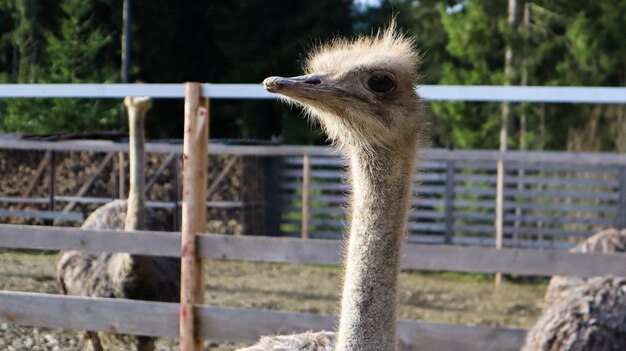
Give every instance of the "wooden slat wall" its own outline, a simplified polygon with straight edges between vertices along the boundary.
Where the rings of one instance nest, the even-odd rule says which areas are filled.
[[[526,245],[548,247],[559,247],[575,243],[580,238],[607,227],[626,224],[626,183],[623,170],[626,165],[626,156],[606,153],[516,152],[501,153],[492,151],[455,151],[432,149],[421,152],[422,161],[418,163],[421,173],[414,186],[415,198],[412,205],[410,232],[413,238],[425,238],[427,242],[443,242],[445,237],[452,243],[460,243],[475,239],[486,242],[493,237],[493,225],[495,209],[495,169],[498,158],[504,158],[506,172],[504,240],[510,245]],[[295,146],[242,146],[213,144],[211,148],[212,153],[219,154],[281,157],[285,160],[281,178],[282,214],[282,231],[286,236],[301,232],[301,204],[302,154],[310,155],[312,165],[309,210],[311,222],[310,234],[312,238],[341,238],[346,221],[344,211],[348,186],[341,181],[344,171],[344,163],[335,150],[327,147]],[[66,141],[56,142],[0,139],[0,148],[12,149],[63,150],[109,152],[125,151],[126,144],[103,141]],[[180,154],[181,144],[149,143],[146,150],[157,153]],[[54,201],[66,202],[103,203],[109,199],[57,196]],[[241,202],[224,202],[208,204],[223,209],[241,207]],[[28,198],[3,198],[2,203],[28,203]],[[171,203],[153,203],[159,207],[174,207]],[[33,203],[48,203],[49,199],[32,199]],[[454,182],[446,182],[451,174],[454,178]],[[17,214],[5,209],[9,217]],[[16,213],[27,217],[33,213]],[[451,173],[448,163],[454,163]]]
[[[570,246],[597,231],[619,224],[623,213],[620,209],[626,206],[622,166],[606,155],[599,157],[608,163],[600,165],[591,155],[573,154],[561,154],[562,158],[557,158],[558,153],[533,153],[533,157],[523,153],[512,153],[505,164],[504,221],[505,242],[510,246],[557,247]],[[410,236],[427,239],[426,242],[442,242],[460,243],[469,238],[489,239],[494,237],[496,165],[497,158],[492,153],[461,151],[452,152],[429,150],[426,161],[420,163],[420,174],[416,177],[408,227]],[[350,187],[343,180],[345,176],[345,162],[337,155],[319,155],[311,158],[309,205],[309,232],[312,238],[331,238],[334,231],[336,239],[342,237],[346,223],[345,209]],[[283,169],[281,173],[282,223],[281,229],[286,236],[300,231],[302,157],[290,156],[283,159]],[[447,182],[448,177],[453,177],[453,182]],[[446,212],[454,215],[447,219]]]

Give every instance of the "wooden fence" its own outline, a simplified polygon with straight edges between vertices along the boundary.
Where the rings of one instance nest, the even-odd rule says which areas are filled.
[[[178,304],[96,298],[92,298],[0,291],[0,322],[33,326],[90,330],[169,337],[178,336]],[[626,256],[617,254],[571,253],[561,250],[503,249],[497,250],[493,248],[407,244],[402,265],[406,269],[471,272],[501,272],[528,275],[573,275],[585,277],[608,274],[623,275],[623,268],[626,264]],[[64,250],[72,249],[113,252],[120,251],[138,254],[178,257],[180,253],[180,237],[179,233],[141,231],[135,232],[86,230],[70,228],[7,225],[0,225],[0,247]],[[197,237],[197,254],[204,258],[235,260],[249,260],[303,264],[340,264],[342,255],[339,241],[334,240],[303,240],[296,238],[287,238],[219,235],[204,234]],[[332,329],[335,324],[335,317],[315,314],[228,308],[197,305],[198,332],[202,338],[228,342],[253,342],[260,336],[282,332],[300,332],[308,330]],[[514,328],[436,324],[414,321],[399,321],[400,350],[519,350],[526,330]]]
[[[504,231],[513,244],[537,236],[583,235],[588,230],[610,224],[624,225],[625,172],[626,158],[617,155],[535,154],[528,156],[515,153],[432,151],[424,152],[419,199],[414,203],[409,226],[411,241],[425,240],[436,243],[492,243],[494,198],[494,162],[501,161],[506,164],[505,201],[499,209],[506,212]],[[6,323],[173,337],[179,335],[178,304],[47,295],[0,291],[0,320]],[[344,166],[329,148],[281,148],[234,147],[227,152],[261,156],[286,156],[277,173],[283,185],[265,192],[280,191],[282,206],[271,203],[267,207],[282,208],[280,230],[306,237],[326,236],[330,229],[343,227],[343,212],[338,204],[344,203],[347,190],[340,181]],[[403,267],[411,269],[448,270],[550,275],[563,274],[587,276],[621,273],[626,258],[620,255],[580,254],[548,250],[528,250],[408,244]],[[180,235],[168,233],[96,231],[0,225],[0,247],[104,251],[122,251],[150,255],[180,256]],[[197,305],[198,337],[224,341],[253,342],[262,334],[332,328],[335,324],[334,317],[311,314],[221,308]],[[197,238],[197,253],[200,257],[300,263],[337,264],[341,260],[338,241],[202,235]],[[400,320],[398,331],[401,350],[519,350],[525,330],[479,326],[445,325]],[[418,88],[423,96],[435,100],[625,103],[624,88],[496,87],[427,87]],[[1,97],[102,97],[117,98],[127,96],[181,97],[180,85],[1,85]],[[200,95],[213,98],[272,98],[257,86],[203,84]],[[16,143],[10,140],[0,140],[0,147],[7,148],[62,150],[85,147],[79,143]],[[101,151],[125,151],[126,145],[90,143]],[[149,146],[146,151],[180,153],[180,146]],[[306,183],[306,189],[291,184]],[[211,147],[212,152],[219,152],[220,147]],[[537,197],[542,200],[519,200]]]
[[[506,246],[568,247],[596,231],[613,226],[626,227],[626,156],[603,154],[545,153],[535,152],[503,154],[489,151],[461,151],[427,150],[414,181],[414,195],[409,216],[409,240],[414,242],[495,245],[496,173],[498,159],[503,159],[505,167],[504,180],[504,239]],[[291,234],[317,238],[337,238],[345,226],[345,206],[349,189],[342,180],[345,176],[345,164],[338,156],[311,156],[308,163],[303,162],[304,157],[285,157],[281,171],[282,224],[283,232]],[[303,230],[302,222],[307,222],[307,229]],[[306,183],[308,190],[301,190]]]
[[[562,248],[571,246],[581,238],[610,226],[626,227],[626,155],[599,153],[535,152],[457,151],[431,149],[424,151],[415,180],[415,189],[409,221],[409,241],[425,243],[450,243],[466,245],[494,245],[496,202],[496,170],[498,159],[504,160],[504,246],[543,247]],[[259,199],[253,199],[256,210],[263,208],[267,223],[256,223],[256,233],[317,238],[341,238],[345,224],[345,205],[349,191],[343,179],[345,175],[345,164],[332,148],[289,146],[246,146],[211,144],[210,149],[213,155],[249,156],[274,160],[256,164],[256,172],[266,177],[264,203],[258,204]],[[50,213],[43,211],[11,211],[1,208],[0,216],[19,215],[80,221],[84,214],[67,210],[73,203],[104,203],[110,199],[87,197],[80,193],[75,196],[29,197],[0,197],[0,202],[44,204],[63,201],[63,210]],[[90,151],[110,153],[124,150],[125,144],[102,141],[66,141],[54,142],[8,139],[0,139],[0,148],[57,151]],[[147,152],[166,153],[170,160],[181,152],[180,145],[149,143]],[[206,203],[213,208],[245,208],[248,203],[226,199]],[[179,202],[148,202],[148,206],[177,209]]]

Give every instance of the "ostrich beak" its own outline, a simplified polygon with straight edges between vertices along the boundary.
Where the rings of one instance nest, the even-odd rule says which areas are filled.
[[[263,84],[266,90],[273,93],[281,93],[285,89],[319,89],[325,81],[325,75],[314,74],[312,75],[308,75],[292,77],[287,78],[274,76],[266,78],[263,82]]]
[[[267,78],[263,81],[263,85],[267,91],[285,96],[304,105],[312,106],[324,109],[331,109],[340,106],[342,101],[353,96],[340,87],[338,83],[331,79],[325,74],[308,74],[310,75],[286,78],[282,77],[271,77]]]

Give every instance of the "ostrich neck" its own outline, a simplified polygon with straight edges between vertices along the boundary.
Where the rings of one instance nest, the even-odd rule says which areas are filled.
[[[145,196],[144,192],[145,152],[144,119],[134,108],[129,107],[129,192],[126,211],[124,231],[145,230]],[[113,281],[121,285],[118,288],[121,292],[129,281],[133,281],[138,277],[147,276],[147,272],[151,269],[151,262],[149,256],[135,255],[121,252],[114,254],[116,258],[110,268],[110,274],[114,277]]]
[[[415,148],[409,148],[409,152],[382,151],[374,155],[357,150],[350,153],[350,162],[353,191],[351,224],[347,251],[344,287],[343,291],[337,349],[341,351],[366,351],[370,350],[387,351],[395,350],[396,338],[396,324],[397,284],[400,261],[401,247],[405,232],[408,201],[415,154]]]
[[[125,230],[141,230],[145,229],[145,202],[144,185],[145,149],[144,120],[143,116],[140,116],[134,108],[129,108],[129,115],[129,184],[130,182],[126,219],[125,226]]]

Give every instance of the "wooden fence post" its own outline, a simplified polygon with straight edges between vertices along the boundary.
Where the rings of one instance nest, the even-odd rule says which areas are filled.
[[[497,167],[496,197],[496,206],[495,210],[496,214],[495,227],[495,243],[497,249],[501,249],[503,242],[503,224],[504,212],[503,203],[504,199],[503,195],[504,189],[504,164],[503,159],[505,151],[501,151],[501,156],[498,160]],[[502,274],[498,271],[495,276],[495,283],[497,287],[501,285]]]
[[[180,165],[181,159],[177,154],[173,163],[172,162],[173,184],[173,225],[174,231],[180,231],[180,224],[181,216],[179,203],[180,197]]]
[[[303,173],[302,196],[302,218],[301,239],[308,239],[309,237],[308,219],[309,215],[309,196],[310,174],[310,156],[307,154],[303,154]]]
[[[452,160],[448,160],[446,163],[446,171],[445,194],[445,223],[444,244],[452,244],[454,232],[454,202],[455,194],[454,190],[455,162]]]
[[[208,158],[208,128],[209,122],[208,99],[201,97],[201,87],[199,83],[185,83],[185,111],[183,157],[183,190],[181,240],[182,257],[181,262],[180,344],[180,351],[202,351],[203,341],[197,338],[195,319],[195,305],[203,303],[204,287],[202,276],[202,260],[197,256],[196,247],[196,234],[204,231],[206,220],[206,199],[208,172],[207,168]]]
[[[618,176],[619,174],[619,193],[618,212],[615,225],[618,228],[626,228],[626,165],[619,168]]]
[[[55,151],[50,151],[50,156],[48,165],[49,169],[49,199],[48,208],[50,212],[54,212],[55,208],[55,186],[56,170],[55,172],[56,166],[56,155]],[[47,225],[54,225],[54,221],[55,220],[51,219],[47,221]]]

